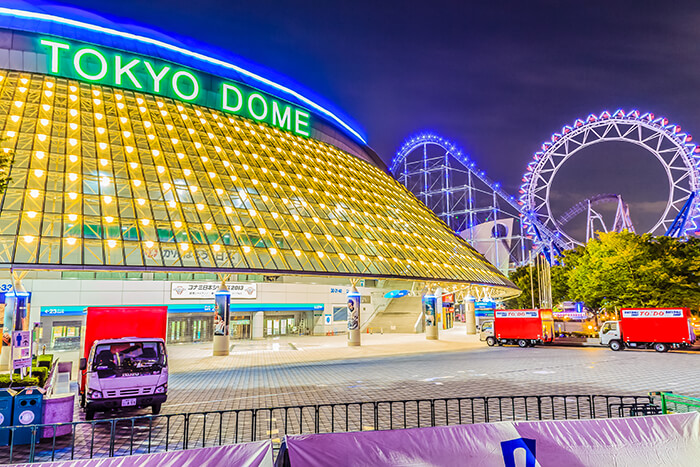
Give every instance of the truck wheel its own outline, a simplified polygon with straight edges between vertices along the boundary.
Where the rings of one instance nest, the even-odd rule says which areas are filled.
[[[664,352],[668,351],[668,347],[666,344],[662,343],[657,343],[655,344],[654,345],[654,349],[658,352]]]
[[[496,339],[494,338],[496,337],[490,336],[486,338],[486,341],[487,345],[491,347],[495,345],[496,343]]]
[[[614,351],[618,351],[623,350],[623,344],[618,340],[611,340],[609,344],[610,349]]]
[[[521,339],[517,341],[518,346],[521,348],[525,348],[529,346],[529,345],[528,341],[524,339]]]
[[[152,407],[152,411],[153,415],[157,415],[160,413],[161,409],[161,404],[159,403],[157,404],[153,404]]]
[[[95,419],[94,418],[95,413],[94,409],[86,408],[85,411],[85,418],[87,421],[91,421]]]

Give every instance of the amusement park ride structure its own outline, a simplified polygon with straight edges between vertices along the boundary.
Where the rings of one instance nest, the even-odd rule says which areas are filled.
[[[630,217],[628,204],[624,202],[621,195],[613,194],[601,194],[586,199],[578,203],[572,207],[558,219],[558,226],[561,228],[571,220],[583,212],[587,212],[586,221],[586,244],[600,229],[596,229],[596,220],[601,229],[606,233],[611,231],[618,232],[626,230],[632,232],[636,232]],[[608,228],[602,215],[592,208],[603,203],[615,203],[617,206],[615,217],[611,228]]]
[[[644,148],[662,164],[668,181],[669,191],[665,207],[649,233],[676,237],[700,234],[700,148],[691,142],[692,137],[664,118],[656,118],[653,114],[619,110],[589,116],[564,127],[545,142],[527,166],[517,198],[504,191],[500,184],[494,182],[468,157],[455,145],[446,139],[431,133],[416,135],[405,142],[390,164],[391,174],[449,226],[504,272],[528,263],[533,256],[543,253],[552,261],[553,256],[590,240],[596,231],[634,231],[628,207],[619,194],[597,195],[578,203],[558,219],[554,216],[550,204],[550,192],[555,175],[565,162],[580,150],[592,145],[612,141],[628,142]],[[576,239],[563,228],[568,222],[583,211],[587,213],[587,230],[585,242]],[[608,227],[594,207],[609,202],[618,203],[613,226]]]

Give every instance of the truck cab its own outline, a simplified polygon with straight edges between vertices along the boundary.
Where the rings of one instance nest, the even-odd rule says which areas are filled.
[[[95,413],[124,408],[138,408],[151,406],[153,414],[158,414],[167,397],[168,363],[166,348],[163,338],[144,338],[128,337],[126,338],[97,340],[93,344],[87,359],[82,358],[80,362],[81,378],[81,404],[85,410],[87,420],[92,420]]]
[[[486,341],[490,337],[494,337],[494,322],[491,320],[485,321],[481,324],[479,335],[480,341]]]
[[[601,346],[609,346],[611,349],[616,351],[621,349],[624,345],[620,329],[620,325],[618,321],[605,321],[601,327],[599,332],[600,342]]]

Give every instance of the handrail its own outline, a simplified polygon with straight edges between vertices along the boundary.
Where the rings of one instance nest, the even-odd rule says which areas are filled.
[[[626,415],[624,408],[630,406],[638,408],[653,406],[652,395],[547,395],[452,397],[427,399],[391,400],[303,405],[291,405],[275,407],[218,410],[128,417],[50,424],[0,427],[0,440],[5,429],[10,431],[11,438],[9,447],[0,447],[0,463],[37,462],[119,456],[184,449],[271,439],[277,448],[285,435],[373,430],[388,430],[421,427],[523,420],[550,420],[606,418]],[[17,430],[24,430],[24,437],[31,432],[29,445],[16,445],[14,441]],[[70,435],[57,436],[58,428],[70,426]],[[628,416],[654,411],[629,411]],[[49,438],[41,439],[44,432],[54,433]],[[620,410],[616,412],[610,408],[618,406]]]
[[[663,414],[698,411],[700,413],[700,398],[691,397],[672,393],[673,392],[652,392],[649,396],[659,396],[660,400],[661,410]]]

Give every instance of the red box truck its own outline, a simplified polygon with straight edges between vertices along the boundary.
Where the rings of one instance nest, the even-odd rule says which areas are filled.
[[[522,348],[544,343],[552,342],[554,335],[554,323],[551,309],[528,309],[524,310],[494,310],[494,322],[484,322],[481,329],[481,340],[485,340],[489,346],[499,345],[516,344]]]
[[[86,419],[92,421],[96,412],[151,406],[154,414],[158,414],[167,397],[168,366],[165,342],[167,327],[167,306],[132,306],[128,307],[88,307],[83,347],[83,357],[80,361],[80,382],[79,386],[81,406],[85,409]]]
[[[696,339],[690,318],[690,312],[688,308],[623,308],[620,312],[620,321],[606,321],[601,327],[600,333],[601,345],[606,345],[616,352],[626,347],[635,348],[653,348],[659,352],[665,352],[671,349],[681,349],[691,347]]]

